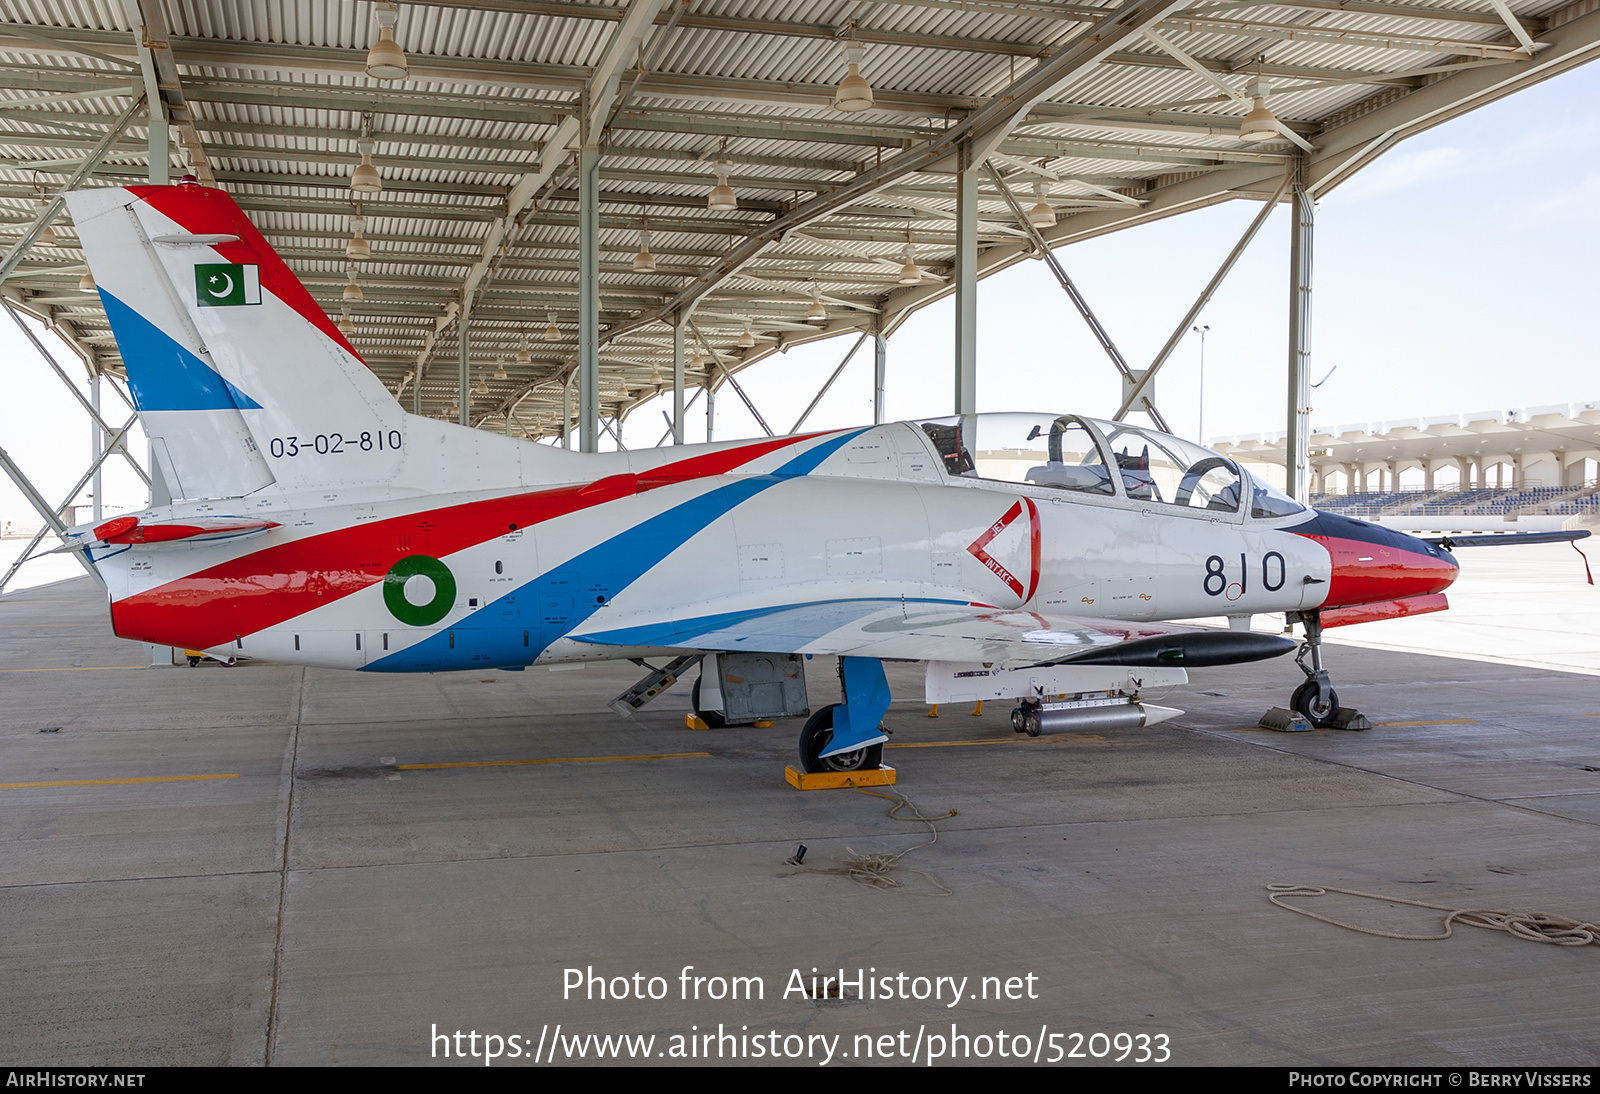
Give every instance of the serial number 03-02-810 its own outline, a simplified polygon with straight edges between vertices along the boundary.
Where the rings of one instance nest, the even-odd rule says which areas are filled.
[[[269,450],[274,459],[313,453],[323,455],[339,454],[358,450],[363,452],[397,450],[402,446],[402,434],[397,430],[383,431],[363,431],[359,435],[347,436],[340,433],[321,434],[306,438],[294,436],[270,439]]]

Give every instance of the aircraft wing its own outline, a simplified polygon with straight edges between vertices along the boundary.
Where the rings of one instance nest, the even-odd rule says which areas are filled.
[[[897,599],[834,599],[662,619],[613,619],[602,629],[570,635],[575,640],[602,645],[728,652],[798,653],[925,661],[932,660],[991,664],[1006,668],[1069,662],[1193,666],[1255,660],[1290,651],[1296,643],[1279,636],[1151,623],[1075,618],[944,601],[904,601]]]

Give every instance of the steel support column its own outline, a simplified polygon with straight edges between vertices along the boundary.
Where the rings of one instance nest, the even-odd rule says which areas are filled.
[[[465,426],[470,426],[470,389],[469,324],[463,319],[458,328],[459,342],[458,393],[458,424]]]
[[[97,525],[103,520],[103,479],[101,466],[103,462],[105,437],[100,424],[101,375],[97,367],[90,378],[90,402],[93,413],[90,420],[91,436],[91,465],[94,469],[91,487],[92,493],[92,518]]]
[[[1291,189],[1291,221],[1286,469],[1286,493],[1303,504],[1308,502],[1309,431],[1309,359],[1311,351],[1311,310],[1314,210],[1312,198],[1306,184],[1306,157],[1300,156],[1295,159]]]
[[[680,315],[677,323],[673,328],[673,407],[671,419],[671,435],[674,446],[684,444],[683,423],[686,409],[684,388],[685,350],[685,335],[686,319]]]
[[[874,342],[874,418],[874,424],[882,424],[884,419],[884,394],[885,390],[887,337],[880,332],[875,332],[873,336]]]
[[[714,382],[716,369],[713,365],[704,383],[704,389],[706,396],[706,443],[711,443],[713,439],[714,427],[714,413],[715,399]]]
[[[956,251],[955,274],[956,287],[954,408],[957,415],[976,414],[976,306],[978,253],[977,238],[977,202],[980,178],[977,164],[971,163],[972,149],[970,142],[962,140],[957,149]]]
[[[580,451],[598,452],[599,431],[599,248],[598,235],[599,213],[599,134],[592,131],[589,121],[589,103],[587,93],[583,100],[583,122],[579,160],[579,232],[578,310],[579,332],[578,365],[580,416]]]
[[[571,382],[570,378],[562,385],[562,407],[561,438],[562,448],[571,450],[571,423],[572,419],[571,396]]]

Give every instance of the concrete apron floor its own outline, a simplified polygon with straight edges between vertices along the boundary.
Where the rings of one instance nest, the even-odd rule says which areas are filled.
[[[891,870],[901,887],[884,890],[784,865],[800,843],[825,870],[854,853],[899,852],[929,839],[928,826],[887,817],[889,801],[854,791],[797,792],[783,782],[800,722],[767,729],[685,730],[690,677],[631,721],[608,712],[603,703],[632,682],[634,666],[385,677],[260,665],[132,669],[142,649],[110,637],[99,592],[85,578],[8,595],[0,601],[0,1061],[5,1065],[444,1062],[435,1033],[652,1035],[653,1059],[719,1030],[834,1066],[873,1058],[925,1061],[934,1036],[1000,1060],[996,1035],[1042,1060],[1131,1034],[1130,1060],[1159,1054],[1162,1034],[1174,1064],[1594,1064],[1600,1061],[1600,947],[1561,948],[1461,926],[1447,942],[1370,937],[1279,910],[1264,887],[1277,881],[1340,887],[1461,907],[1543,911],[1598,920],[1594,857],[1600,851],[1600,687],[1592,676],[1341,646],[1328,652],[1341,698],[1383,724],[1368,733],[1274,733],[1253,728],[1299,681],[1291,660],[1193,673],[1191,686],[1151,698],[1189,712],[1167,724],[1137,731],[1019,739],[1010,729],[1008,705],[946,707],[930,719],[917,666],[892,664],[891,763],[902,791],[939,823],[933,846],[915,847]],[[784,989],[813,974],[968,978],[959,1003],[944,982],[939,999],[815,999]],[[1398,932],[1434,933],[1440,913],[1330,895],[1308,905],[1340,918]],[[563,997],[567,968],[611,978],[657,975],[663,1000]],[[719,978],[758,977],[764,999],[712,999]],[[832,660],[810,662],[813,706],[837,697]],[[409,765],[609,757],[591,762],[406,768]]]

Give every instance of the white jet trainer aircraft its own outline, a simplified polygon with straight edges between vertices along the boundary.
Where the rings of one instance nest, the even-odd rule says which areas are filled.
[[[1302,506],[1215,453],[1153,430],[1066,414],[975,415],[750,441],[586,455],[406,414],[228,194],[190,182],[94,190],[67,199],[120,349],[144,429],[175,502],[71,533],[106,581],[117,635],[211,653],[374,672],[432,672],[627,658],[652,672],[613,707],[640,706],[696,660],[703,660],[696,705],[710,721],[806,710],[799,655],[838,655],[845,701],[812,714],[800,741],[806,771],[877,767],[890,697],[883,660],[926,662],[928,702],[1015,698],[1017,730],[1145,724],[1180,712],[1138,703],[1139,689],[1185,682],[1185,668],[1277,657],[1297,643],[1247,630],[1250,614],[1285,611],[1307,628],[1298,659],[1307,679],[1290,702],[1316,726],[1335,724],[1342,712],[1319,657],[1322,626],[1441,609],[1458,565],[1438,544]],[[1225,630],[1183,628],[1164,621],[1222,616],[1245,625]]]

